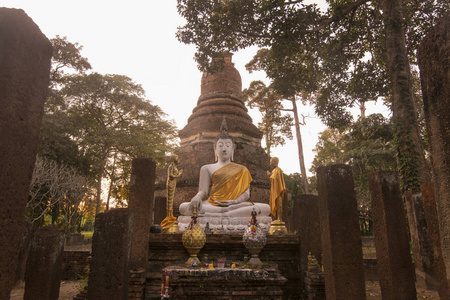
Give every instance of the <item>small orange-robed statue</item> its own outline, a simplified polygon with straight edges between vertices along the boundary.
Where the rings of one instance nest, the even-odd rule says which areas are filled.
[[[172,154],[170,158],[170,164],[168,168],[167,185],[167,203],[166,201],[167,214],[166,218],[162,221],[161,225],[163,228],[163,233],[179,233],[178,226],[177,218],[173,216],[173,203],[176,186],[177,180],[179,176],[183,173],[183,170],[177,170],[178,161],[178,157],[176,154]]]
[[[270,200],[269,205],[270,203],[271,212],[273,216],[276,216],[276,220],[273,221],[269,230],[269,234],[282,234],[287,233],[287,228],[286,230],[285,224],[282,220],[282,213],[283,211],[282,202],[286,189],[282,170],[278,166],[279,160],[276,156],[270,159],[270,167],[272,168],[272,172],[267,172],[270,177],[271,185]]]

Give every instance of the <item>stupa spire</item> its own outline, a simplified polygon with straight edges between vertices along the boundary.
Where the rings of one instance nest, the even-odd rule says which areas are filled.
[[[246,107],[242,98],[242,83],[240,75],[231,60],[231,54],[225,54],[223,66],[223,69],[215,73],[204,73],[201,82],[201,94],[197,102],[197,104],[188,120],[188,124],[180,132],[181,144],[188,140],[212,137],[217,135],[217,131],[221,124],[223,118],[226,117],[228,125],[228,133],[234,137],[239,137],[252,143],[259,146],[262,136],[262,132],[254,125]]]

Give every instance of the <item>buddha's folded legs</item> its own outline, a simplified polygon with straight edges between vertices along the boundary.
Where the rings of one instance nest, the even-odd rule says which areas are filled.
[[[200,215],[211,216],[222,216],[243,217],[251,216],[250,215],[254,208],[258,215],[269,216],[270,214],[270,209],[269,205],[261,203],[255,203],[245,202],[230,206],[226,207],[215,206],[204,200],[203,202]],[[189,202],[181,203],[179,210],[182,215],[192,215],[192,209]]]

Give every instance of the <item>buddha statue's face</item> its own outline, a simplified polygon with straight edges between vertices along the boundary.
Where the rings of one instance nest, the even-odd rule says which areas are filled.
[[[278,158],[274,157],[270,159],[270,165],[271,169],[273,169],[277,167],[279,162]]]
[[[220,139],[216,142],[215,147],[215,151],[216,155],[220,161],[224,161],[231,160],[233,153],[234,149],[234,145],[231,139]]]
[[[178,155],[174,154],[171,156],[171,161],[176,165],[178,164],[179,160]]]

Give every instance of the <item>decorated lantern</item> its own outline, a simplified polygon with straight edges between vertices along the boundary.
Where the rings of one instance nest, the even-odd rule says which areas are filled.
[[[198,262],[199,260],[197,256],[198,252],[202,249],[206,241],[206,236],[203,230],[197,221],[197,208],[194,206],[192,219],[188,227],[184,232],[182,236],[182,241],[183,245],[189,253],[190,255],[189,259],[185,262],[186,266],[191,267],[193,266],[194,261]]]
[[[257,214],[254,208],[251,214],[252,217],[249,222],[249,227],[245,231],[243,235],[243,243],[251,255],[251,257],[247,264],[248,266],[253,267],[258,267],[262,265],[262,263],[258,256],[258,255],[266,243],[266,235],[264,231],[260,228],[257,222],[256,216]]]

